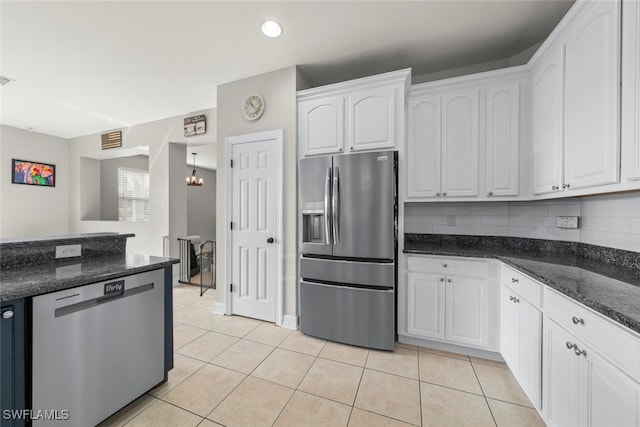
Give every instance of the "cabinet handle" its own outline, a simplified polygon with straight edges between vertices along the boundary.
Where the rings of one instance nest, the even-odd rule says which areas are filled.
[[[2,318],[7,319],[9,319],[13,317],[14,316],[14,312],[10,310],[8,310],[2,313]]]
[[[563,189],[567,189],[570,188],[570,184],[563,184],[562,187]]]
[[[514,296],[510,296],[510,301],[513,301],[515,297]]]
[[[567,340],[566,345],[567,349],[571,350],[572,349],[577,348],[577,345],[575,344],[573,344],[568,341]]]
[[[576,346],[578,345],[574,345],[574,352],[576,355],[577,356],[584,355],[586,358],[586,351],[584,350],[585,349],[581,350]]]
[[[446,196],[446,192],[444,192],[443,191],[442,196]]]
[[[512,278],[512,283],[517,283],[520,281],[516,278]]]
[[[576,325],[580,324],[584,324],[584,319],[573,316],[572,318],[572,322]]]
[[[519,303],[519,298],[515,297],[514,298],[513,302],[515,303]]]
[[[559,188],[559,187],[554,185],[553,187],[552,185],[552,190],[558,190]]]
[[[441,265],[445,268],[448,266],[446,265],[448,264],[444,263]]]

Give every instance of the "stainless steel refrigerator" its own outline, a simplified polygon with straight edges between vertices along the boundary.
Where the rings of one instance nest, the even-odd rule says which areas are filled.
[[[385,151],[300,159],[299,170],[300,203],[302,226],[299,296],[300,300],[300,328],[305,334],[348,344],[377,349],[393,350],[395,338],[395,306],[397,243],[397,152]]]

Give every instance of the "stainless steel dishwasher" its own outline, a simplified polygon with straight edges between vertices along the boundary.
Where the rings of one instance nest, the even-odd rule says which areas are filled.
[[[164,272],[160,269],[109,281],[97,283],[40,296],[33,298],[32,407],[35,415],[44,418],[32,420],[35,426],[63,425],[84,427],[95,425],[164,380]]]

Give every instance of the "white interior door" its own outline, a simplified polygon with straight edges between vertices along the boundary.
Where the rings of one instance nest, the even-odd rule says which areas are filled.
[[[265,132],[238,137],[228,138],[233,166],[230,170],[231,192],[231,215],[232,227],[230,232],[231,284],[231,313],[274,322],[281,292],[281,270],[280,266],[282,242],[281,236],[282,174],[282,132]]]

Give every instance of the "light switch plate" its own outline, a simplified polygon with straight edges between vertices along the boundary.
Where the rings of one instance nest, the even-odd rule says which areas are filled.
[[[81,244],[77,244],[75,245],[66,245],[56,246],[56,259],[64,258],[81,257]]]
[[[557,217],[557,228],[568,229],[578,229],[579,227],[579,217],[577,216],[561,216]]]

